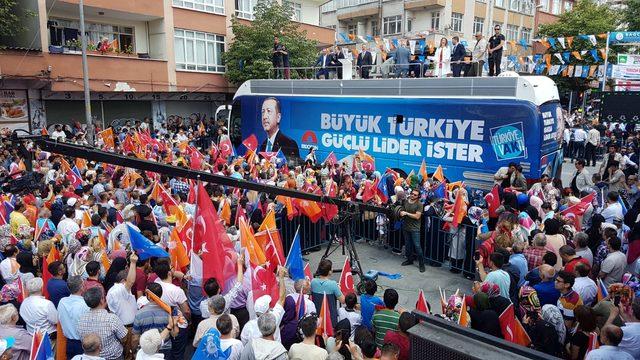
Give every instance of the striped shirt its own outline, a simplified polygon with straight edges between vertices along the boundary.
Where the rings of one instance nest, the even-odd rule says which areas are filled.
[[[375,312],[372,319],[372,323],[375,331],[375,337],[377,346],[380,348],[384,345],[384,338],[388,330],[394,331],[398,331],[398,326],[400,314],[396,311],[392,309],[383,309]]]
[[[132,332],[135,334],[141,334],[151,329],[157,329],[161,332],[168,324],[168,313],[162,309],[156,304],[150,302],[136,313],[133,323]]]
[[[574,311],[576,307],[583,304],[582,300],[577,292],[571,289],[567,294],[561,294],[559,300],[558,298],[557,306],[565,319],[575,319]]]

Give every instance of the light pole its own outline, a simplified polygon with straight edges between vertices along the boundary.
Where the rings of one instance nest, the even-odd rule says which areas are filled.
[[[83,77],[84,95],[85,109],[86,131],[87,131],[86,138],[89,144],[90,145],[94,145],[94,137],[91,110],[91,106],[89,78],[88,79],[89,74],[87,56],[87,41],[85,29],[84,17],[83,0],[79,0],[79,10],[81,42]]]

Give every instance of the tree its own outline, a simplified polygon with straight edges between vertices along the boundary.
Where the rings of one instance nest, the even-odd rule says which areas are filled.
[[[563,13],[555,23],[541,25],[538,32],[540,37],[570,37],[580,35],[594,35],[603,34],[616,29],[621,19],[620,15],[607,4],[598,5],[595,0],[578,0],[571,11]],[[568,91],[584,91],[588,89],[589,80],[585,78],[563,77],[557,75],[554,79],[561,93]],[[549,48],[547,53],[556,53],[560,52],[589,50],[594,49],[593,44],[588,40],[574,37],[572,48],[568,50],[558,46]],[[568,65],[590,65],[599,64],[588,53],[580,60],[572,56]],[[605,48],[606,39],[597,38],[597,44],[594,48]],[[552,55],[552,64],[561,64],[560,60]],[[609,59],[615,58],[615,49],[610,49]]]
[[[287,1],[280,4],[272,0],[259,0],[254,9],[255,20],[248,24],[234,16],[232,20],[232,29],[234,36],[234,40],[223,56],[227,69],[226,76],[231,83],[239,84],[250,79],[269,78],[272,66],[273,37],[278,36],[287,49],[291,67],[311,66],[317,54],[317,41],[308,39],[305,31],[299,31],[297,23],[291,21],[294,13],[291,4]],[[291,72],[292,77],[296,76],[295,72]]]
[[[24,11],[19,8],[16,0],[0,0],[0,34],[4,37],[11,37],[19,34],[26,29],[23,21],[23,17],[34,15],[31,11]]]
[[[630,31],[640,31],[640,0],[626,0],[625,2],[626,8],[624,12],[624,16],[623,21],[626,25],[626,29]]]

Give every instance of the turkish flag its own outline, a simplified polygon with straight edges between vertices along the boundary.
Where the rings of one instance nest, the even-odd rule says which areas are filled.
[[[486,194],[484,198],[487,204],[489,215],[489,217],[497,217],[496,209],[500,206],[500,200],[498,188],[498,185],[495,185],[491,191],[490,193]]]
[[[50,273],[48,269],[49,264],[60,260],[61,256],[60,252],[56,247],[52,247],[47,256],[43,258],[42,278],[43,280],[43,294],[48,300],[49,294],[47,290],[47,283],[52,277],[53,279],[53,274]]]
[[[189,149],[190,163],[190,168],[194,170],[200,170],[202,166],[204,156],[194,147],[192,146],[187,149]]]
[[[82,185],[82,180],[80,176],[72,170],[70,170],[66,172],[66,177],[70,182],[74,188],[77,188]]]
[[[313,279],[313,275],[311,271],[311,269],[309,263],[306,263],[304,267],[304,271],[305,277],[308,281],[311,281]]]
[[[243,141],[242,143],[245,147],[253,152],[255,152],[257,148],[258,144],[258,141],[255,135],[253,134],[251,134],[248,138]]]
[[[252,288],[254,301],[262,296],[267,295],[271,296],[270,307],[273,307],[278,302],[279,296],[279,288],[276,277],[274,272],[268,270],[261,266],[252,267]]]
[[[316,334],[321,336],[325,334],[328,336],[334,336],[334,331],[332,323],[329,305],[326,292],[323,297],[322,305],[320,309],[318,320],[319,323],[316,332]]]
[[[430,312],[424,293],[422,289],[420,289],[419,294],[419,295],[415,308],[416,310],[424,312],[428,314],[430,314]]]
[[[467,206],[464,200],[460,190],[457,194],[454,205],[453,210],[453,216],[452,225],[455,229],[462,221],[467,213]]]
[[[233,154],[233,146],[228,136],[224,136],[221,140],[219,144],[219,155],[224,158],[226,158]]]
[[[560,213],[568,218],[572,218],[574,223],[576,230],[581,231],[582,217],[587,209],[592,203],[595,198],[596,193],[594,192],[580,199],[580,202],[574,205],[569,207]]]
[[[343,266],[340,279],[340,286],[341,290],[344,295],[354,292],[354,283],[352,271],[350,263],[348,257],[347,257]]]
[[[510,304],[503,312],[499,317],[499,320],[504,339],[513,343],[521,345],[527,347],[531,344],[531,340],[520,322],[515,316],[513,304]]]
[[[212,277],[216,278],[222,287],[226,280],[234,276],[236,270],[233,245],[230,240],[207,193],[202,184],[198,182],[197,214],[195,221],[195,227],[193,251],[197,252],[202,251],[201,257],[203,261],[203,279],[206,280]]]
[[[325,220],[327,222],[331,221],[338,213],[338,209],[337,205],[330,205],[326,203],[321,203],[322,212],[322,216]],[[337,184],[332,180],[327,194],[330,197],[337,197]]]

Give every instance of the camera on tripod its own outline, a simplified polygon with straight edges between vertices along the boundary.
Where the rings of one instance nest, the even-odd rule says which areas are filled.
[[[23,172],[23,175],[20,177],[15,179],[11,179],[9,175],[3,176],[0,180],[1,187],[3,192],[18,195],[22,195],[34,192],[40,190],[40,183],[42,179],[43,175],[39,173],[33,172]]]

